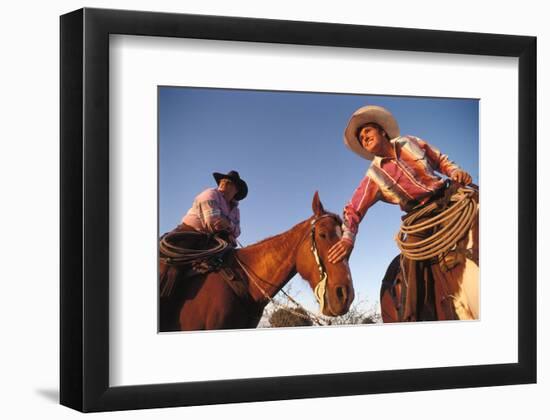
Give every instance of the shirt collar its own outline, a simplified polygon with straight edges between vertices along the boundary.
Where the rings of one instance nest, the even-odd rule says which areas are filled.
[[[380,167],[383,161],[394,159],[390,157],[385,157],[375,156],[372,162],[372,164],[377,166]],[[398,146],[398,144],[397,140],[401,137],[396,137],[396,138],[389,140],[393,147],[397,158],[398,155],[398,150],[399,152]]]

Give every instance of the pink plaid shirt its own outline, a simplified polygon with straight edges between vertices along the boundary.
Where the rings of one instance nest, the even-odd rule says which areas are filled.
[[[383,158],[376,156],[372,162],[365,176],[344,209],[344,216],[343,237],[353,243],[360,223],[371,206],[379,200],[398,205],[405,211],[409,211],[416,206],[427,202],[445,183],[436,171],[450,177],[452,173],[460,168],[445,155],[436,148],[417,137],[411,136],[402,136],[391,141],[396,154],[396,158]]]
[[[228,203],[222,193],[216,188],[209,188],[198,195],[195,199],[192,206],[188,211],[186,215],[182,218],[181,222],[203,232],[210,232],[229,231],[236,239],[240,234],[240,214],[238,206],[238,201],[233,200],[231,203]]]

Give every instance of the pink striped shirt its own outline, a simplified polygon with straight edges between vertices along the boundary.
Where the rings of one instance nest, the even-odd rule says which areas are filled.
[[[438,172],[450,177],[452,173],[460,168],[444,154],[434,147],[417,137],[411,136],[404,136],[391,140],[397,158],[375,157],[361,183],[344,209],[344,216],[343,237],[354,243],[359,224],[370,207],[379,200],[398,205],[405,211],[409,211],[416,206],[427,202],[443,185],[445,181],[435,172]]]
[[[192,206],[188,211],[186,215],[182,218],[181,222],[203,232],[217,232],[223,230],[229,231],[236,239],[240,234],[240,213],[237,201],[233,200],[231,204],[227,202],[223,194],[216,188],[209,188],[198,195],[195,199]]]

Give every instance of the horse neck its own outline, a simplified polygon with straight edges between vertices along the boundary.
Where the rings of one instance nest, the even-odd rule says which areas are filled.
[[[245,266],[248,272],[249,277],[254,277],[249,282],[249,290],[251,294],[256,301],[261,301],[265,299],[264,291],[270,298],[276,295],[296,273],[296,257],[298,248],[305,236],[309,225],[308,220],[300,223],[289,230],[283,233],[250,246],[240,249],[237,254],[238,258]]]

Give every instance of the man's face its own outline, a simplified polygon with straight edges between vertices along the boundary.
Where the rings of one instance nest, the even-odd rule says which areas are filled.
[[[226,193],[231,199],[236,195],[238,191],[237,187],[233,181],[227,178],[225,178],[220,181],[218,188],[222,193]]]
[[[375,126],[370,124],[367,124],[360,129],[358,137],[363,148],[376,155],[379,155],[384,149],[384,144],[388,141],[384,135],[382,130]]]

